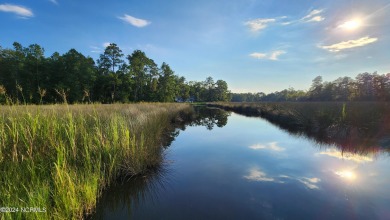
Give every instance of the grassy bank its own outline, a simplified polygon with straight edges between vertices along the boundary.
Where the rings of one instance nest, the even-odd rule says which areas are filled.
[[[335,145],[349,152],[364,154],[383,149],[390,150],[390,107],[389,103],[371,102],[351,102],[347,103],[337,102],[311,102],[297,103],[279,102],[277,103],[211,103],[209,106],[217,107],[245,115],[265,118],[275,125],[295,135],[304,136],[312,139],[320,144],[328,144]]]
[[[19,208],[18,212],[10,213],[0,213],[0,219],[79,219],[86,213],[91,212],[95,206],[102,189],[119,177],[139,174],[160,163],[162,158],[162,147],[164,133],[175,119],[181,121],[180,116],[184,117],[191,112],[191,107],[186,104],[138,104],[124,105],[117,104],[113,105],[76,105],[70,106],[64,105],[42,106],[0,106],[0,206]],[[43,212],[22,212],[21,208],[34,207]]]

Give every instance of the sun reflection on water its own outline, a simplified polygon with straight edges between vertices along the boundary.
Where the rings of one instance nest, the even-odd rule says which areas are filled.
[[[356,180],[357,176],[355,172],[348,170],[339,170],[341,171],[337,171],[334,173],[343,179],[347,180],[348,181],[352,181]]]

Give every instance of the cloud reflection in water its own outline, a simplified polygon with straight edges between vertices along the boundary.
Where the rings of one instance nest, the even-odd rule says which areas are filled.
[[[256,150],[264,149],[268,150],[279,151],[277,152],[283,151],[286,149],[284,148],[283,148],[277,145],[277,142],[271,142],[267,144],[257,144],[249,146],[249,148]]]
[[[319,186],[317,185],[315,185],[321,181],[319,178],[309,178],[303,177],[305,178],[300,178],[297,180],[304,184],[307,188],[312,189],[319,189]]]
[[[374,161],[372,157],[355,154],[346,152],[342,152],[335,149],[331,149],[318,153],[318,154],[322,155],[326,155],[331,157],[335,157],[335,158],[348,160],[353,161],[359,163],[363,163],[370,162]]]
[[[262,171],[258,168],[253,168],[249,171],[249,175],[244,176],[244,178],[251,181],[266,182],[284,183],[286,182],[280,179],[289,179],[297,181],[305,185],[307,188],[312,189],[319,189],[318,183],[322,180],[321,179],[316,177],[309,178],[307,177],[292,177],[285,175],[280,175],[276,177],[271,177],[264,172]]]
[[[261,170],[257,168],[254,168],[250,170],[249,175],[243,177],[245,178],[252,181],[264,181],[268,182],[271,181],[275,181],[275,179],[273,178],[267,177],[266,173],[262,172]]]
[[[346,180],[351,181],[355,180],[357,177],[356,173],[352,171],[348,170],[339,170],[341,171],[336,171],[335,174],[340,177]]]

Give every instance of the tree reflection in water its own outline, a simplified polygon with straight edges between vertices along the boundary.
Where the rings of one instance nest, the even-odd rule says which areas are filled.
[[[230,113],[226,111],[216,108],[206,108],[203,106],[194,106],[194,110],[195,112],[193,120],[188,124],[191,126],[205,126],[208,130],[212,130],[216,124],[217,127],[222,127],[226,125],[228,121],[228,116],[230,116]]]
[[[125,177],[119,180],[103,192],[96,207],[96,212],[90,216],[86,216],[87,219],[93,219],[128,218],[131,214],[131,210],[135,209],[138,205],[144,201],[155,201],[159,196],[159,192],[163,192],[169,185],[169,171],[166,167],[166,161],[156,167],[151,168],[148,173],[133,177]],[[193,113],[190,117],[182,117],[176,118],[173,122],[173,126],[166,133],[163,137],[161,143],[164,148],[168,148],[179,134],[181,130],[184,131],[187,126],[205,126],[208,130],[212,130],[216,124],[217,127],[222,127],[227,124],[230,113],[226,111],[216,108],[208,108],[204,106],[194,106]],[[111,216],[114,214],[120,216]],[[118,212],[118,210],[122,210],[122,212]]]
[[[323,147],[335,146],[343,152],[352,153],[362,155],[390,152],[390,107],[389,103],[374,102],[350,103],[325,103],[267,103],[231,104],[233,103],[211,104],[210,106],[223,108],[224,109],[248,116],[262,117],[274,125],[291,134],[297,136],[307,138],[317,143],[318,146]]]

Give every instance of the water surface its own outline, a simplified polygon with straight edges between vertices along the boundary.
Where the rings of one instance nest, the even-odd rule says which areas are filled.
[[[388,207],[390,203],[390,162],[387,150],[357,154],[343,152],[335,146],[320,145],[311,139],[292,135],[260,118],[250,118],[232,113],[228,118],[226,112],[218,117],[206,118],[196,126],[188,127],[178,135],[176,139],[166,151],[166,162],[160,171],[109,189],[105,192],[97,207],[97,213],[92,218],[105,219],[390,219],[390,211]]]

